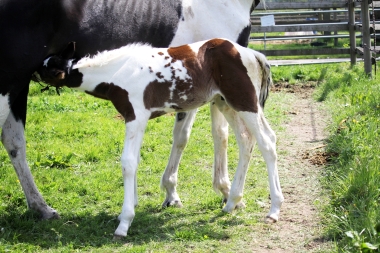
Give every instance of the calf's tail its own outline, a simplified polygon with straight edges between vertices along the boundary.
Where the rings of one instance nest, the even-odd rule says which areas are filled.
[[[264,55],[258,52],[255,52],[256,59],[257,59],[261,67],[262,75],[261,87],[260,91],[259,100],[260,105],[264,110],[264,106],[269,94],[269,91],[270,87],[273,83],[271,75],[270,65],[268,61]]]

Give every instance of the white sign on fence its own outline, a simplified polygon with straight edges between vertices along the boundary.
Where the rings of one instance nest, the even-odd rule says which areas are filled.
[[[264,16],[260,18],[261,20],[261,26],[274,26],[275,24],[274,15],[266,15],[268,16]]]

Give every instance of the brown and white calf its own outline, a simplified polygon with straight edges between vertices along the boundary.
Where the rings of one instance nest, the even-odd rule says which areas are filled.
[[[71,59],[76,45],[71,42],[61,55],[52,56],[46,59],[39,71],[41,78],[46,82],[56,87],[65,86],[78,89],[97,97],[110,100],[118,111],[126,120],[126,135],[121,160],[124,183],[124,203],[119,217],[120,223],[114,236],[126,236],[135,214],[134,208],[137,203],[137,181],[136,174],[144,132],[148,120],[170,112],[183,112],[195,109],[211,101],[221,111],[234,131],[239,147],[239,161],[230,191],[223,193],[227,201],[222,211],[229,212],[244,205],[242,201],[245,178],[255,140],[266,162],[270,185],[271,207],[267,217],[272,221],[278,220],[283,197],[280,186],[277,168],[276,137],[263,115],[263,108],[271,82],[270,67],[264,55],[225,39],[214,39],[171,48],[153,48],[147,45],[134,44],[117,49],[100,53],[92,58],[83,58],[76,63]],[[216,178],[217,181],[230,183],[228,178]]]

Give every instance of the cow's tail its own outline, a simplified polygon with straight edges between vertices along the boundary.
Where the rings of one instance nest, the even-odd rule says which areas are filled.
[[[261,67],[262,74],[261,89],[260,88],[259,102],[263,110],[264,106],[269,94],[269,90],[270,88],[273,83],[271,75],[270,65],[268,61],[264,55],[258,52],[255,52],[255,55]]]

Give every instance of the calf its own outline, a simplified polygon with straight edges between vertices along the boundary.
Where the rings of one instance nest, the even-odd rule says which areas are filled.
[[[244,182],[255,139],[267,165],[270,186],[271,206],[267,218],[277,222],[283,198],[277,170],[276,137],[263,115],[263,108],[271,81],[269,64],[261,53],[242,47],[235,43],[225,39],[214,39],[171,48],[155,48],[142,44],[133,44],[113,50],[99,53],[92,58],[86,57],[76,62],[72,58],[76,44],[71,43],[60,56],[55,55],[46,59],[38,72],[44,82],[56,87],[66,86],[78,89],[97,97],[110,100],[126,121],[126,137],[121,159],[124,188],[124,203],[119,217],[120,223],[115,233],[116,237],[125,237],[135,215],[134,208],[137,203],[137,191],[136,174],[144,132],[148,120],[170,112],[184,112],[195,109],[209,102],[213,103],[223,114],[234,131],[239,147],[239,163],[223,211],[230,212],[236,208],[244,206],[242,201]]]

